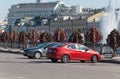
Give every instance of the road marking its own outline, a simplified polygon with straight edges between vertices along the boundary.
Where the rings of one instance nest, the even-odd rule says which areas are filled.
[[[25,77],[0,77],[0,79],[25,79]]]
[[[25,77],[16,77],[16,79],[25,79]]]

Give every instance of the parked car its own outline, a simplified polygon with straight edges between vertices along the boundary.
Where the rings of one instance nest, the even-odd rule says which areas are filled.
[[[46,56],[47,51],[49,47],[53,47],[52,46],[57,44],[57,42],[45,42],[47,43],[42,43],[35,47],[25,49],[24,52],[24,56],[28,56],[26,57],[33,59],[31,58],[39,59],[44,56]]]
[[[52,62],[58,62],[56,61],[60,60],[64,63],[66,63],[70,61],[71,60],[78,60],[82,62],[88,61],[92,61],[90,62],[95,63],[101,60],[101,58],[100,54],[96,51],[89,48],[83,45],[74,43],[60,43],[48,49],[47,55],[46,55],[49,60],[50,58]]]

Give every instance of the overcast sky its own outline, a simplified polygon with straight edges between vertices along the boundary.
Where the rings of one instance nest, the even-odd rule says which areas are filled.
[[[65,2],[66,5],[80,5],[86,7],[96,8],[100,7],[98,8],[103,7],[104,7],[108,6],[109,0],[45,0],[50,2],[51,1],[61,1]],[[24,3],[33,3],[37,1],[35,0],[0,0],[0,19],[4,20],[5,18],[6,17],[7,17],[8,10],[11,6],[11,5],[15,4]],[[120,9],[120,0],[115,0],[115,5],[118,9],[118,6]]]

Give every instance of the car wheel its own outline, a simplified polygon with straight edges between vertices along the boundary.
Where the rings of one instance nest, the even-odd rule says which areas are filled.
[[[81,60],[81,63],[85,63],[85,60]]]
[[[56,59],[51,59],[52,62],[55,63],[59,60]]]
[[[92,56],[91,61],[93,63],[97,63],[98,61],[98,60],[97,56],[93,55],[95,56]]]
[[[64,55],[61,60],[62,60],[63,63],[68,63],[70,60],[68,55]]]
[[[40,52],[36,52],[34,55],[35,60],[36,59],[40,59],[41,57],[41,53]]]

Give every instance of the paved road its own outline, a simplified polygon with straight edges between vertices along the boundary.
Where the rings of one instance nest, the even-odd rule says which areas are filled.
[[[40,60],[28,59],[25,57],[19,54],[12,54],[4,53],[0,53],[0,79],[120,79],[120,64],[102,63],[92,63],[88,62],[86,63],[82,63],[74,61],[73,61],[70,63],[65,64],[61,63],[51,63],[49,60],[45,59]]]

